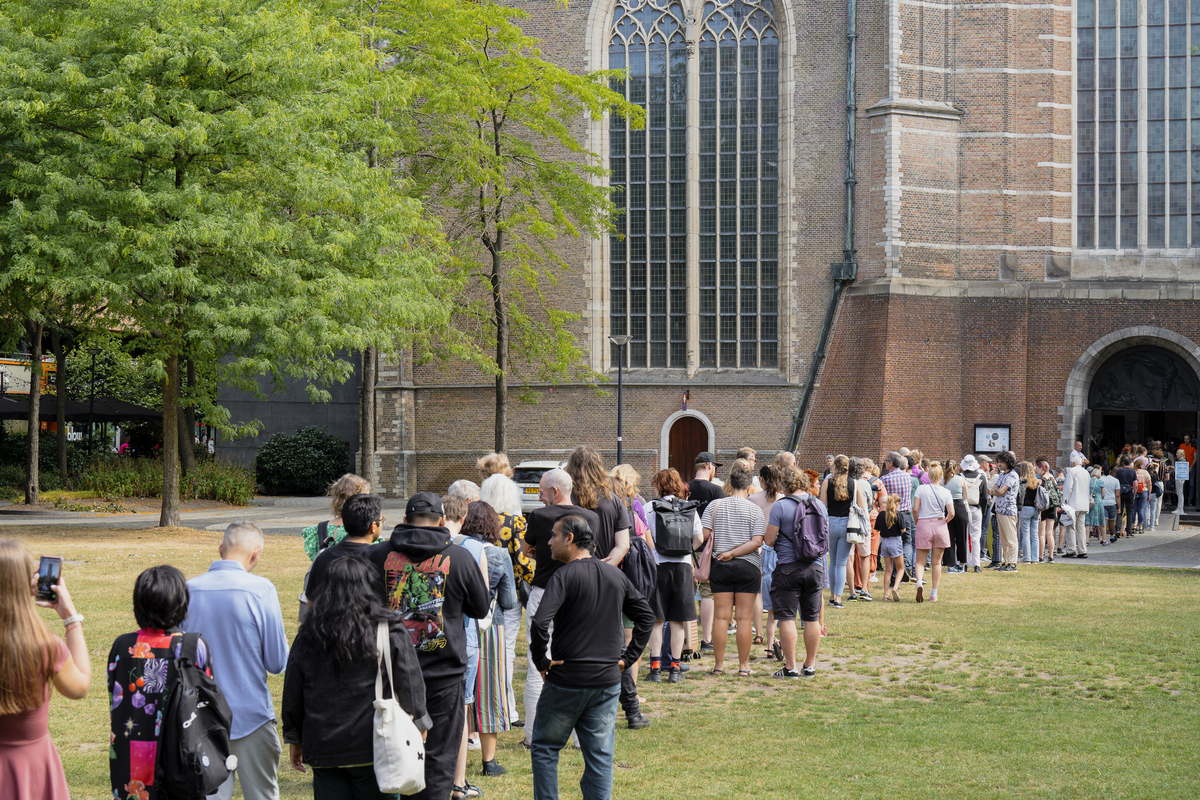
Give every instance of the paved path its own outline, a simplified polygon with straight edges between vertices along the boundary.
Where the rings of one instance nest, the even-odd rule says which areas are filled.
[[[1055,562],[1071,565],[1100,565],[1200,569],[1200,527],[1185,524],[1177,531],[1170,530],[1174,515],[1163,513],[1157,530],[1125,539],[1106,547],[1090,542],[1088,559],[1059,558]],[[247,508],[186,511],[181,513],[182,525],[189,527],[221,532],[231,521],[242,519],[254,520],[267,534],[298,536],[302,528],[329,518],[327,499],[323,497],[307,498],[286,497],[282,498],[258,498]],[[0,511],[0,528],[16,526],[72,526],[102,528],[146,528],[158,526],[159,513],[98,514],[85,512],[49,511],[34,513],[23,512],[21,506],[1,506]],[[404,500],[387,498],[384,510],[391,526],[403,518]]]
[[[222,508],[181,512],[181,525],[188,527],[221,532],[231,521],[244,519],[256,522],[266,534],[299,536],[302,528],[313,525],[329,518],[328,499],[323,497],[307,498],[257,498],[252,505],[244,508]],[[20,505],[0,506],[0,528],[12,526],[71,526],[101,528],[146,528],[158,526],[159,512],[147,513],[102,514],[86,512],[51,511],[25,512]],[[384,505],[386,515],[391,525],[402,520],[405,503],[398,499],[386,499]]]
[[[1160,514],[1158,529],[1119,540],[1112,545],[1102,546],[1093,540],[1088,541],[1088,559],[1057,558],[1054,563],[1200,569],[1200,528],[1192,525],[1182,525],[1178,531],[1171,531],[1174,514]]]

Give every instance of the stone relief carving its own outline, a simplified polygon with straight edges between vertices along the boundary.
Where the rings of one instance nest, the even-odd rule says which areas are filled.
[[[1173,410],[1196,411],[1198,397],[1196,376],[1187,364],[1170,352],[1156,347],[1143,347],[1122,352],[1109,359],[1096,373],[1091,386],[1090,406],[1097,409],[1162,411]]]

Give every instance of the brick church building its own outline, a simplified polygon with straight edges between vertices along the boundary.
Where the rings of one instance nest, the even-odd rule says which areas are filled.
[[[584,122],[579,135],[604,158],[622,215],[619,236],[575,243],[560,300],[582,311],[577,330],[592,369],[616,380],[617,348],[609,337],[625,337],[624,454],[645,476],[668,464],[686,472],[696,451],[708,449],[726,461],[743,444],[768,453],[793,447],[804,465],[822,464],[825,452],[879,456],[903,444],[946,458],[1007,442],[1020,456],[1062,457],[1079,437],[1119,443],[1195,433],[1200,385],[1200,260],[1200,213],[1193,213],[1189,191],[1200,184],[1200,55],[1200,0],[1018,0],[1005,2],[914,0],[581,0],[523,0],[529,33],[541,38],[546,55],[572,70],[627,69],[623,92],[648,111],[645,130],[629,130],[620,118]],[[489,378],[458,366],[403,364],[381,370],[377,429],[382,490],[399,494],[472,475],[475,457],[491,449],[493,392]],[[596,445],[615,463],[617,398],[567,384],[541,387],[538,404],[511,403],[510,459],[562,459],[577,443]]]

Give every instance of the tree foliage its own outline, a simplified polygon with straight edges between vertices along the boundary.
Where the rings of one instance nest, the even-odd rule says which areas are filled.
[[[560,237],[608,235],[613,212],[599,157],[580,143],[587,119],[615,110],[641,124],[643,111],[609,89],[610,72],[576,74],[546,60],[536,41],[521,30],[526,14],[498,3],[461,0],[402,0],[391,5],[400,33],[389,42],[398,70],[411,77],[421,99],[397,117],[407,174],[443,215],[454,248],[450,267],[462,291],[457,297],[456,336],[448,342],[450,351],[473,359],[496,377],[496,449],[505,450],[505,410],[510,380],[527,387],[532,380],[594,379],[572,327],[580,315],[553,298],[555,287],[571,267],[559,252]]]
[[[91,296],[105,299],[127,347],[162,378],[164,423],[164,526],[178,521],[177,419],[181,359],[191,358],[209,379],[254,392],[258,376],[308,379],[314,399],[323,395],[316,385],[347,378],[353,367],[336,355],[383,341],[394,343],[446,325],[454,286],[440,267],[439,232],[391,171],[371,169],[366,152],[374,146],[394,150],[395,131],[366,110],[381,96],[400,104],[406,94],[402,79],[376,70],[377,51],[361,47],[359,32],[318,5],[291,0],[96,0],[71,6],[44,0],[11,0],[0,8],[0,143],[6,143],[5,190],[12,199],[0,212],[0,268],[13,277],[35,273],[44,265],[79,276],[78,285]],[[243,433],[206,392],[190,396],[209,422]]]

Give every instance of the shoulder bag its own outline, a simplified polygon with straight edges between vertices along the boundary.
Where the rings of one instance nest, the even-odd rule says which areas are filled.
[[[318,548],[317,556],[334,543],[333,538],[328,532],[329,526],[329,521],[321,521],[317,527]],[[298,620],[302,625],[307,616],[308,608],[307,586],[311,570],[311,563],[309,568],[306,572],[303,581],[301,594],[299,598],[299,605]]]
[[[712,522],[713,526],[712,533],[702,548],[698,562],[695,567],[694,574],[695,581],[706,582],[710,579],[712,560],[712,556],[715,537],[716,516],[720,500],[712,502],[713,509]]]
[[[380,792],[411,795],[425,790],[425,765],[423,740],[411,717],[395,700],[389,628],[387,621],[379,621],[377,631],[377,676],[375,686],[373,733],[374,770]],[[384,700],[383,693],[384,664],[386,669],[390,697]]]

